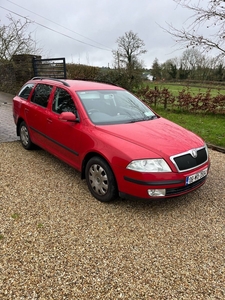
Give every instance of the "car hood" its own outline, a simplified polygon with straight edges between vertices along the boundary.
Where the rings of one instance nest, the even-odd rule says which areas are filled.
[[[131,143],[147,149],[161,156],[170,156],[187,151],[191,149],[200,147],[204,145],[203,140],[195,134],[168,120],[161,117],[160,118],[148,121],[145,121],[120,125],[109,125],[98,128],[108,134],[113,135],[118,138],[125,140]]]

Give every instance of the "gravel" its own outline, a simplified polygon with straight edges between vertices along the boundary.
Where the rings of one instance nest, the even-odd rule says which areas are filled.
[[[0,143],[1,166],[0,170],[0,299],[113,299],[155,300],[160,299],[189,299],[225,299],[225,212],[224,208],[225,192],[225,154],[210,150],[211,168],[206,184],[198,190],[188,195],[167,200],[133,201],[120,199],[107,204],[96,201],[90,194],[85,183],[77,172],[43,150],[25,151],[17,140],[16,142]]]

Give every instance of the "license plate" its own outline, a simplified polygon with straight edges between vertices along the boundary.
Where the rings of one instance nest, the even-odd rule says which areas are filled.
[[[186,177],[185,185],[188,185],[199,180],[207,175],[207,170],[208,170],[207,168],[205,169],[200,172],[194,174],[190,176]]]

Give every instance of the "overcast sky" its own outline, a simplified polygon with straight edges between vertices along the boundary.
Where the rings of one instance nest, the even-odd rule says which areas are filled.
[[[147,53],[141,56],[146,68],[150,68],[155,58],[158,58],[160,64],[171,58],[179,57],[184,50],[178,50],[180,47],[175,42],[169,34],[164,31],[161,27],[167,27],[167,23],[173,24],[176,27],[181,28],[188,17],[188,10],[177,6],[173,0],[66,0],[62,1],[50,0],[16,0],[12,1],[4,0],[0,0],[0,18],[1,24],[7,25],[8,21],[6,15],[11,14],[16,19],[24,20],[23,17],[27,17],[31,20],[37,22],[28,26],[28,31],[32,33],[33,37],[37,43],[37,48],[42,48],[42,58],[65,57],[67,62],[79,63],[94,66],[113,66],[113,61],[112,50],[117,50],[117,44],[116,40],[127,32],[131,30],[138,35],[138,37],[144,41]]]

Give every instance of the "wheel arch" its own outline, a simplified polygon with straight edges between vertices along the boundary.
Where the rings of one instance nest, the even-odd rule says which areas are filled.
[[[87,162],[93,157],[99,157],[103,159],[107,163],[111,170],[115,178],[116,178],[113,170],[107,158],[101,154],[97,152],[92,151],[92,152],[87,153],[84,158],[82,162],[81,173],[81,179],[85,179],[85,170]]]
[[[16,130],[17,136],[21,135],[19,133],[20,125],[23,121],[24,122],[26,123],[24,119],[20,117],[19,118],[16,125]]]

